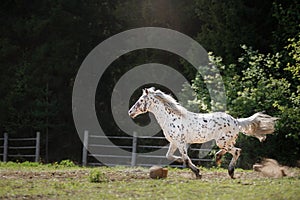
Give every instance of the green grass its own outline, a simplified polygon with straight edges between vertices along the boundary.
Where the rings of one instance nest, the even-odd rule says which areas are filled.
[[[27,162],[23,164],[13,163],[0,163],[0,199],[107,199],[214,199],[251,199],[255,200],[264,199],[300,199],[300,177],[297,175],[280,179],[273,179],[261,177],[255,172],[238,169],[236,173],[241,175],[241,177],[233,180],[228,177],[226,170],[217,168],[207,169],[202,168],[203,179],[199,180],[195,179],[189,169],[169,169],[168,177],[165,179],[155,180],[148,178],[148,168],[109,167],[89,168],[78,167],[67,162],[45,165]],[[299,174],[299,168],[295,171]]]

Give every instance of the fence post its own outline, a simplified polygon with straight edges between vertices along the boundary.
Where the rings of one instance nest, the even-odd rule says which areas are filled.
[[[36,135],[36,147],[35,151],[36,149],[35,154],[35,162],[39,162],[40,150],[40,132],[37,132]]]
[[[84,140],[83,144],[82,157],[82,165],[85,166],[87,165],[87,154],[88,144],[89,134],[87,130],[85,130],[84,133]]]
[[[132,148],[131,164],[132,168],[134,166],[136,166],[136,159],[137,143],[137,132],[133,132]]]
[[[8,152],[8,133],[5,132],[4,134],[4,138],[3,153],[3,162],[7,162]]]

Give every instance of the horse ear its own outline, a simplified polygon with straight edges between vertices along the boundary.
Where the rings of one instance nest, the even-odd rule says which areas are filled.
[[[150,87],[152,88],[148,88],[151,90],[155,91],[155,87]]]
[[[144,89],[143,91],[148,95],[149,93],[148,89]]]

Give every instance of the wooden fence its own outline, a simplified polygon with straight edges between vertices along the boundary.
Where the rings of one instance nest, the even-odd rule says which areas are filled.
[[[92,166],[99,165],[104,165],[104,164],[98,161],[106,160],[105,165],[112,166],[116,165],[135,166],[148,166],[157,165],[168,162],[166,157],[166,153],[169,145],[163,145],[161,143],[168,144],[165,137],[143,136],[138,136],[135,132],[133,136],[102,136],[89,134],[89,132],[85,130],[84,135],[84,143],[82,151],[82,162],[83,166],[92,165]],[[213,162],[213,159],[199,158],[201,152],[206,155],[212,149],[196,148],[190,145],[189,152],[190,154],[199,155],[191,158],[193,162]],[[117,145],[113,144],[109,145],[101,142],[102,139],[116,140],[120,143],[126,144],[124,145]],[[151,151],[161,149],[162,151],[157,155],[148,154],[140,153],[142,151]],[[114,149],[121,149],[119,148],[126,149],[129,153],[127,154],[116,154]],[[151,144],[140,144],[146,141],[144,140],[152,140]],[[114,163],[110,163],[109,160],[114,160],[118,159],[118,164]],[[182,167],[182,165],[171,164],[169,166]],[[88,151],[92,149],[91,153]]]
[[[2,160],[3,162],[7,162],[10,158],[34,158],[34,162],[39,162],[40,152],[40,132],[37,132],[35,138],[9,138],[9,134],[8,133],[4,133],[4,137],[0,139],[0,147],[3,151],[2,152],[4,153],[0,153],[0,155],[3,159]]]

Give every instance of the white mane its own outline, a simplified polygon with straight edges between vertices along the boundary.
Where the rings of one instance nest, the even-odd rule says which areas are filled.
[[[166,107],[175,112],[175,114],[177,114],[183,116],[187,113],[187,110],[182,106],[170,95],[166,94],[163,92],[159,90],[154,90],[154,88],[150,88],[150,91],[153,92],[154,96],[155,97],[163,103]]]

